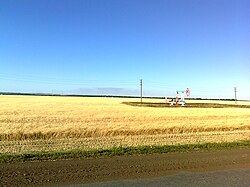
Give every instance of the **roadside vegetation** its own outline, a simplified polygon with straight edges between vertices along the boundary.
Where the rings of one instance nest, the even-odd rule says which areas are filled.
[[[132,155],[137,154],[149,154],[177,152],[195,151],[214,150],[229,148],[250,147],[250,141],[238,141],[240,142],[220,143],[213,143],[195,144],[175,145],[153,146],[148,146],[126,147],[114,147],[110,149],[99,149],[87,150],[75,149],[68,151],[37,152],[31,152],[15,154],[7,154],[9,153],[0,154],[0,163],[20,162],[29,161],[55,160],[60,159],[69,159],[90,158],[112,156]]]

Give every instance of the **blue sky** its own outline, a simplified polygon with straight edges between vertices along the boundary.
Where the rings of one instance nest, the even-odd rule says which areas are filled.
[[[0,91],[23,92],[32,92],[57,93],[139,95],[139,80],[143,78],[144,96],[174,96],[176,90],[184,90],[189,86],[192,97],[223,98],[234,98],[233,87],[237,87],[239,99],[250,99],[250,0],[244,0],[95,0],[0,0]]]

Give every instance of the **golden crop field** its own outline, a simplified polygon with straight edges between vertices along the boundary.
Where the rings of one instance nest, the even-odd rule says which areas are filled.
[[[226,142],[250,139],[250,108],[164,108],[138,107],[122,104],[122,102],[135,101],[139,101],[139,99],[123,98],[96,98],[74,97],[26,96],[0,96],[0,153],[11,152],[45,151],[58,150],[68,150],[77,148],[86,149],[102,149],[117,146],[159,145],[174,144],[200,143],[207,142]],[[151,102],[165,102],[161,100],[144,99],[144,101]],[[238,104],[244,104],[249,105],[249,102],[242,102]]]

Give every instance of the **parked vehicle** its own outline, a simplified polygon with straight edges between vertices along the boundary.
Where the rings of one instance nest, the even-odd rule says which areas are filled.
[[[171,106],[174,105],[179,104],[183,106],[185,106],[186,102],[183,100],[178,100],[178,102],[176,102],[176,99],[174,99],[170,102],[169,102]]]

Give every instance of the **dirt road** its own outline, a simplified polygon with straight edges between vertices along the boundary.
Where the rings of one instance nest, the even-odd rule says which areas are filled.
[[[174,175],[183,172],[203,172],[224,170],[233,169],[250,169],[250,147],[247,148],[239,148],[220,150],[201,151],[177,153],[142,155],[123,156],[115,157],[96,158],[77,160],[78,159],[68,160],[47,161],[39,162],[26,162],[22,163],[0,164],[0,186],[51,186],[58,185],[60,186],[78,184],[85,184],[101,182],[126,180],[133,179],[144,179]]]

